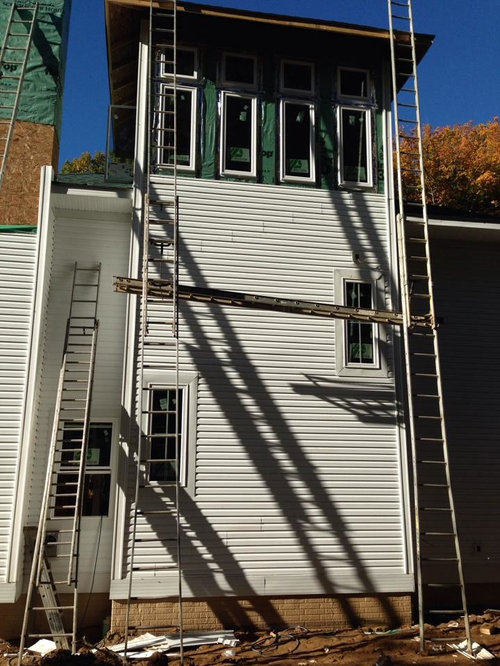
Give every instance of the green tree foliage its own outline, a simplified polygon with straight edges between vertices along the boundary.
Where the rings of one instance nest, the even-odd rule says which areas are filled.
[[[429,125],[423,127],[422,134],[424,165],[428,203],[451,208],[473,214],[500,216],[500,120],[496,117],[489,122],[480,124],[469,123],[432,129]],[[402,166],[410,169],[413,165],[411,154],[414,149],[414,141],[404,139],[402,145]],[[409,188],[407,192],[407,200],[415,199],[415,188]],[[415,176],[406,180],[409,185],[417,185]]]
[[[62,167],[61,173],[65,174],[76,173],[104,173],[105,169],[106,157],[104,152],[96,151],[92,157],[89,152],[84,152],[78,157],[72,160],[67,160]]]

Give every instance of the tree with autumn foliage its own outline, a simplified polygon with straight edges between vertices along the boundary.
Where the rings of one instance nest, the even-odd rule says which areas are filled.
[[[61,173],[65,174],[76,173],[104,173],[105,171],[106,157],[104,152],[100,151],[96,151],[92,157],[89,152],[84,152],[78,157],[70,161],[68,160],[62,165]]]
[[[500,216],[500,125],[499,120],[496,116],[492,121],[480,124],[469,123],[432,129],[429,125],[423,126],[422,137],[427,197],[428,204],[451,208],[473,214]],[[410,175],[415,147],[415,139],[404,138],[401,145],[402,166],[408,175],[405,179],[409,187],[405,194],[409,201],[415,200],[418,192],[417,174]]]

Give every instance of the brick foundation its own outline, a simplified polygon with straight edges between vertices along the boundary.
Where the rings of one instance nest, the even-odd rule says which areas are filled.
[[[91,595],[81,593],[78,597],[78,635],[84,635],[92,642],[96,642],[102,638],[108,627],[106,619],[110,613],[110,605],[109,596],[104,593],[95,593]],[[0,638],[17,643],[21,633],[26,596],[22,595],[14,604],[0,604]],[[35,620],[32,626],[33,631],[47,632],[48,628],[44,612],[34,614]],[[59,602],[64,605],[71,605],[73,601],[73,595],[59,595]],[[67,630],[71,625],[71,616],[66,614],[65,621]]]
[[[0,191],[0,225],[37,225],[40,178],[40,170],[42,166],[52,165],[57,170],[58,150],[58,140],[54,126],[22,121],[17,121],[14,128],[14,132],[7,159],[6,169]]]
[[[337,629],[355,626],[396,626],[411,622],[411,596],[402,594],[389,596],[289,597],[256,597],[245,599],[227,597],[183,600],[183,625],[186,630],[209,630],[243,628],[265,629],[271,626],[279,628],[300,624],[310,629],[327,627]],[[136,600],[131,603],[130,625],[138,627],[169,627],[178,625],[178,603],[174,600],[165,599],[161,600]],[[126,601],[112,601],[111,630],[123,631],[125,623]]]

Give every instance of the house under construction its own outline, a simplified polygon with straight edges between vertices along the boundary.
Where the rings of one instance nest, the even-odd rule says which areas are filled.
[[[185,628],[398,624],[433,610],[467,616],[466,589],[474,603],[491,603],[498,576],[498,512],[484,493],[496,471],[495,447],[500,431],[496,410],[496,313],[481,317],[491,300],[498,253],[498,225],[480,220],[430,219],[425,203],[405,205],[405,169],[392,161],[393,139],[408,138],[412,174],[422,175],[417,66],[433,39],[414,32],[410,0],[389,1],[388,29],[230,9],[181,1],[105,0],[111,97],[106,175],[56,176],[52,167],[63,71],[68,1],[0,4],[5,30],[2,73],[17,68],[4,106],[1,198],[13,197],[0,218],[0,368],[0,475],[0,602],[9,608],[0,621],[0,636],[50,634],[60,646],[74,647],[79,629],[110,613],[112,628],[181,626]],[[44,76],[54,88],[50,112],[31,121],[46,138],[36,228],[22,211],[18,160],[34,148],[15,139],[24,127],[25,92],[47,99]],[[479,340],[484,353],[471,353],[471,339]],[[464,284],[464,262],[472,268]],[[425,196],[423,177],[416,198]]]

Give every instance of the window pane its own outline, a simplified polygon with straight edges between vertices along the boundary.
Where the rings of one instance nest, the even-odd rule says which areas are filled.
[[[312,65],[299,63],[283,62],[283,76],[282,87],[285,89],[309,92],[313,89],[312,81]]]
[[[253,117],[252,98],[238,97],[226,95],[225,100],[225,170],[245,172],[252,173],[252,137]]]
[[[177,50],[177,76],[194,77],[196,74],[196,56],[195,51],[178,47]],[[158,59],[163,65],[165,75],[173,76],[172,49],[163,49],[159,54]]]
[[[180,76],[187,76],[191,77],[195,76],[195,52],[190,50],[185,50],[178,48],[177,51],[177,74]]]
[[[367,145],[367,114],[364,110],[346,109],[342,109],[342,143],[343,165],[343,180],[349,182],[368,182]]]
[[[89,427],[89,434],[86,461],[86,470],[82,493],[82,515],[87,516],[107,515],[109,510],[110,482],[110,475],[109,470],[111,459],[112,423],[91,423]],[[78,480],[78,473],[83,432],[81,428],[75,428],[68,426],[63,431],[61,465],[57,480],[55,507],[55,515],[59,517],[72,517],[75,511]],[[101,471],[103,467],[107,472]]]
[[[347,362],[359,364],[374,364],[374,343],[373,339],[374,325],[370,323],[358,322],[347,322],[347,337],[346,341],[347,355]],[[372,285],[369,283],[353,282],[345,281],[345,304],[350,307],[363,308],[372,308]]]
[[[109,511],[110,483],[110,474],[92,474],[85,474],[85,481],[83,493],[82,516],[91,516],[108,515]]]
[[[250,57],[245,57],[233,55],[224,55],[224,80],[227,82],[231,82],[249,85],[255,85],[255,59]]]
[[[368,73],[365,71],[358,70],[340,69],[340,94],[345,97],[358,98],[368,98]]]
[[[191,162],[192,144],[192,107],[194,95],[194,91],[190,90],[177,89],[177,164],[180,166],[192,166]],[[165,112],[159,114],[160,126],[162,128],[158,134],[159,142],[159,160],[160,164],[173,164],[174,158],[173,135],[173,117],[172,113],[174,108],[173,99],[170,88],[162,87],[163,102],[162,106]]]
[[[308,105],[285,102],[284,117],[285,126],[284,131],[285,171],[285,176],[292,176],[308,178],[311,176],[311,166],[310,162],[311,146],[311,125],[310,108]]]
[[[151,409],[155,412],[151,416],[151,459],[157,459],[162,462],[150,463],[150,480],[157,481],[175,481],[177,466],[176,459],[180,454],[182,427],[182,403],[183,395],[182,390],[179,391],[178,420],[176,416],[176,389],[157,389],[152,392]],[[178,443],[176,452],[176,438]]]

